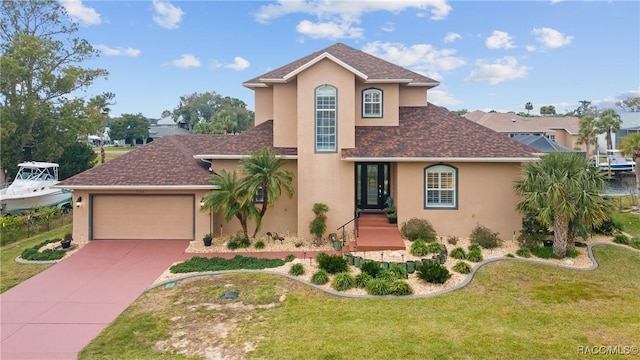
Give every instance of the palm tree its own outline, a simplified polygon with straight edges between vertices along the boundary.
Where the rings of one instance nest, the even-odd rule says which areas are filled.
[[[255,194],[261,190],[262,196],[262,204],[259,212],[256,218],[256,228],[253,235],[255,237],[260,228],[262,219],[266,212],[268,207],[273,205],[277,199],[281,196],[283,188],[287,192],[288,196],[292,198],[294,191],[292,185],[294,175],[290,171],[282,169],[286,160],[277,156],[265,147],[261,152],[253,153],[250,157],[242,159],[241,166],[241,171],[246,175],[242,180],[242,185],[249,194]]]
[[[257,214],[257,210],[253,204],[253,200],[252,193],[248,193],[246,188],[242,187],[238,179],[235,171],[230,173],[224,170],[220,174],[214,175],[210,180],[211,184],[219,188],[209,192],[204,196],[201,211],[222,211],[223,219],[228,222],[235,216],[240,222],[244,236],[248,239],[248,233],[247,224],[249,219],[255,218]]]
[[[585,144],[586,148],[587,158],[591,155],[590,151],[591,144],[595,144],[598,131],[596,127],[596,118],[592,115],[588,115],[579,120],[579,127],[578,138],[577,140],[579,144]]]
[[[533,104],[531,102],[527,102],[525,105],[525,109],[527,110],[527,115],[529,115],[529,111],[533,109]]]
[[[620,130],[622,122],[621,116],[617,114],[614,109],[605,109],[601,114],[597,123],[597,127],[601,133],[605,133],[606,135],[607,149],[613,149],[612,138],[611,134]]]
[[[635,169],[634,169],[636,180],[636,194],[638,202],[636,203],[640,206],[640,145],[640,132],[634,132],[625,137],[621,139],[620,146],[623,153],[628,156],[632,156],[635,162]]]
[[[613,202],[608,198],[600,196],[605,187],[605,173],[591,165],[585,157],[575,153],[552,152],[544,156],[538,161],[525,163],[523,177],[516,181],[515,188],[521,199],[516,208],[522,214],[536,214],[535,218],[546,226],[553,227],[554,233],[553,251],[558,257],[562,258],[566,256],[569,241],[577,229],[591,229],[599,225],[606,219],[614,208]]]

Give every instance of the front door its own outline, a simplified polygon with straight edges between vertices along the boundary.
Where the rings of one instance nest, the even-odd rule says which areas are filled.
[[[360,209],[381,209],[385,208],[385,203],[389,194],[390,163],[356,163],[356,207]]]

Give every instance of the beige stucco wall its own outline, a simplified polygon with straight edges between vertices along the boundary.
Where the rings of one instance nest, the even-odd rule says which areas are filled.
[[[254,91],[255,104],[254,121],[254,125],[258,125],[265,121],[269,120],[274,118],[273,99],[273,90],[272,86],[267,88],[255,88]]]
[[[201,190],[196,191],[192,190],[175,191],[147,190],[124,191],[122,190],[74,190],[73,195],[73,235],[74,239],[85,240],[89,239],[89,200],[91,195],[104,194],[122,194],[139,195],[143,194],[147,195],[156,194],[160,195],[165,194],[185,194],[194,195],[195,199],[195,239],[201,239],[209,230],[209,215],[200,211],[200,201],[207,191]],[[76,199],[81,196],[83,200],[80,207],[76,207]],[[124,202],[120,211],[125,212],[130,211]],[[138,215],[131,210],[131,217],[135,217]],[[158,224],[158,226],[171,226],[171,224]],[[154,206],[151,202],[149,206]]]
[[[400,86],[399,91],[399,106],[423,106],[427,105],[427,87]]]
[[[354,106],[356,123],[357,126],[398,126],[399,124],[398,118],[399,114],[399,88],[398,84],[379,84],[363,83],[359,81],[356,84],[356,106]],[[375,88],[383,91],[383,118],[362,118],[362,91],[370,88]]]
[[[514,182],[520,174],[520,164],[514,163],[451,163],[447,164],[458,168],[458,210],[446,210],[424,209],[424,168],[434,163],[399,163],[397,174],[397,193],[395,201],[398,211],[398,221],[399,227],[402,222],[414,217],[423,218],[431,222],[439,236],[449,236],[468,237],[475,226],[483,225],[495,232],[499,232],[499,236],[504,240],[512,240],[514,233],[517,238],[521,227],[521,216],[516,212],[515,207],[518,201],[513,188]]]
[[[274,147],[297,147],[297,102],[296,104],[297,80],[286,84],[275,84],[273,89],[274,129]]]
[[[337,227],[354,217],[354,164],[340,161],[340,149],[355,147],[355,107],[356,99],[355,78],[353,74],[329,60],[323,60],[314,66],[300,73],[298,77],[298,177],[298,207],[297,226],[299,234],[309,236],[308,226],[314,216],[311,210],[314,203],[323,203],[329,206],[328,221],[328,233],[335,232]],[[337,88],[338,126],[337,140],[338,144],[338,153],[315,153],[315,127],[314,110],[315,88],[326,83]]]
[[[294,178],[292,183],[294,190],[294,195],[290,199],[284,189],[281,196],[274,205],[267,210],[259,234],[263,234],[269,231],[281,234],[293,234],[297,232],[297,225],[296,220],[299,193],[298,189],[297,168],[296,160],[288,160],[282,168],[293,172]],[[228,222],[223,219],[220,213],[213,214],[213,227],[215,236],[219,236],[222,230],[222,234],[234,234],[242,229],[240,223],[235,217]],[[213,160],[214,171],[219,173],[223,170],[230,172],[237,168],[239,164],[239,160]],[[251,221],[248,228],[251,235],[255,228],[255,222]],[[243,176],[238,172],[239,177]]]

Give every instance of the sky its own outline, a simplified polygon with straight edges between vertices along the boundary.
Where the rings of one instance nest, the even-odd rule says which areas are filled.
[[[340,42],[437,80],[441,84],[428,92],[429,102],[453,110],[485,110],[525,112],[525,102],[533,103],[531,114],[539,114],[540,107],[552,105],[561,114],[577,109],[580,100],[587,100],[600,109],[613,108],[622,112],[614,103],[628,97],[640,96],[640,1],[456,1],[434,0],[410,1],[329,0],[245,1],[100,1],[60,0],[73,20],[79,24],[78,37],[88,40],[100,53],[100,57],[85,62],[82,66],[107,69],[109,78],[97,80],[84,95],[88,97],[105,92],[116,93],[112,118],[125,113],[138,114],[157,120],[165,109],[171,111],[179,105],[180,97],[197,93],[212,92],[242,100],[254,110],[254,91],[242,86],[243,82],[319,50]]]

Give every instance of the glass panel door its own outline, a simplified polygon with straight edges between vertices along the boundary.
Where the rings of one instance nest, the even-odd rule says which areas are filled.
[[[390,163],[357,163],[355,171],[356,207],[362,209],[383,209],[385,206],[385,202],[389,193]]]
[[[378,169],[379,169],[377,164],[367,164],[366,167],[366,178],[367,190],[366,205],[369,207],[373,207],[378,206],[381,189],[381,185],[378,180]]]

